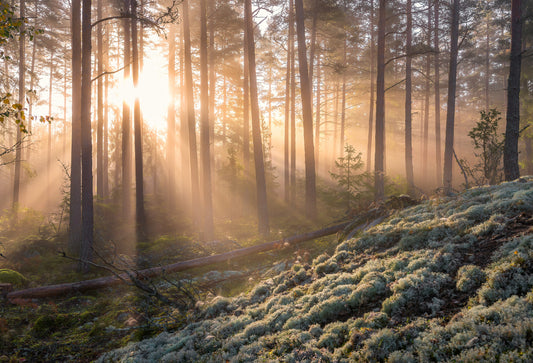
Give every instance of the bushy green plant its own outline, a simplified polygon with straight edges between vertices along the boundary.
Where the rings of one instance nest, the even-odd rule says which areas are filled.
[[[479,288],[486,278],[486,274],[478,266],[472,265],[465,265],[460,268],[457,273],[457,281],[456,286],[459,291],[464,292],[470,292]]]

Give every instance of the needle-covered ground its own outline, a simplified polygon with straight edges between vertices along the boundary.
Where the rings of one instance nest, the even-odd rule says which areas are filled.
[[[233,298],[217,297],[204,304],[194,320],[178,332],[165,332],[155,337],[132,344],[101,356],[99,361],[150,362],[192,362],[255,361],[328,362],[357,361],[413,362],[448,361],[533,362],[533,178],[523,178],[518,181],[495,186],[472,189],[454,197],[433,199],[395,213],[382,223],[339,245],[332,256],[321,255],[310,264],[294,264],[291,269],[260,283],[248,293]]]

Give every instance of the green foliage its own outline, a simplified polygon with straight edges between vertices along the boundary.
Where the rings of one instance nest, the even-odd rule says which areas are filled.
[[[479,288],[486,278],[486,273],[478,267],[474,265],[465,265],[460,268],[457,273],[457,281],[456,286],[459,291],[464,292],[471,292]]]
[[[362,197],[361,193],[367,191],[368,173],[359,173],[360,170],[364,165],[361,152],[357,153],[355,149],[352,145],[345,145],[344,156],[338,157],[335,163],[338,173],[330,172],[331,177],[336,180],[339,188],[338,195],[339,199],[344,200],[348,209],[355,207],[356,201]]]
[[[28,283],[28,281],[23,275],[16,271],[9,269],[0,269],[0,283],[10,283],[16,288],[20,288],[26,286]]]
[[[468,134],[472,141],[477,152],[474,153],[479,161],[470,172],[479,185],[486,183],[493,185],[503,180],[501,161],[503,155],[504,139],[504,135],[499,133],[498,127],[501,120],[500,112],[496,109],[491,109],[487,111],[485,110],[480,111],[480,120]],[[482,175],[481,179],[474,174],[478,172]]]

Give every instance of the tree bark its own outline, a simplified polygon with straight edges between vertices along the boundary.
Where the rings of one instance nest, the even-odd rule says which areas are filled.
[[[80,264],[80,270],[85,273],[90,269],[87,261],[92,261],[93,232],[94,225],[93,206],[93,183],[92,160],[91,116],[91,14],[91,0],[83,0],[82,21],[82,58],[81,81],[81,137],[82,159],[82,238],[80,258],[82,262]]]
[[[250,170],[250,92],[249,71],[248,38],[247,40],[248,35],[246,31],[244,31],[243,70],[243,131],[243,162],[245,174],[249,176]],[[246,27],[246,24],[243,25]]]
[[[303,0],[295,0],[298,47],[298,55],[301,91],[303,120],[304,138],[305,168],[306,181],[305,194],[305,210],[308,218],[316,218],[316,183],[315,156],[313,140],[313,126],[312,103],[307,62],[304,16]]]
[[[426,58],[425,71],[426,76],[425,79],[425,88],[424,111],[423,140],[423,153],[422,170],[422,174],[425,178],[428,174],[428,157],[429,131],[430,89],[430,75],[431,61],[429,53],[424,57]],[[427,17],[427,29],[428,35],[427,42],[428,46],[431,42],[431,8],[428,8]]]
[[[122,197],[123,217],[125,221],[130,222],[132,212],[131,207],[132,175],[132,159],[131,155],[132,151],[131,138],[131,112],[129,102],[130,100],[124,99],[122,107]],[[131,69],[131,20],[127,18],[122,21],[124,35],[124,81],[127,87],[129,86]],[[124,8],[128,10],[130,9],[129,2],[131,0],[124,0]]]
[[[138,240],[144,240],[146,237],[146,225],[144,205],[144,191],[143,152],[143,143],[142,118],[140,106],[140,100],[137,93],[134,103],[134,135],[135,157],[136,209],[136,227]],[[132,70],[134,88],[137,89],[139,85],[139,71],[140,67],[139,60],[138,34],[137,9],[137,0],[130,0],[132,17],[131,25],[132,47]]]
[[[215,167],[215,132],[216,116],[215,112],[216,84],[216,79],[215,56],[216,51],[215,44],[215,21],[212,19],[216,11],[216,1],[209,1],[208,9],[210,14],[207,18],[209,19],[208,24],[209,39],[208,46],[209,90],[209,131],[210,143],[209,147],[210,155],[211,194],[213,195],[217,186]]]
[[[375,101],[374,97],[375,93],[374,84],[375,64],[374,59],[375,46],[374,21],[374,0],[371,0],[371,8],[370,31],[370,38],[371,36],[370,45],[370,90],[369,113],[368,133],[367,150],[367,172],[370,172],[371,168],[372,142],[373,133],[374,115]]]
[[[70,228],[69,239],[69,252],[75,254],[80,253],[82,215],[81,210],[81,119],[80,115],[81,111],[81,21],[80,17],[81,9],[81,0],[73,0],[71,11],[71,31],[72,35],[71,39],[72,55],[72,126],[71,131],[72,135],[71,146],[71,170],[69,228]]]
[[[435,139],[436,161],[436,170],[437,186],[442,182],[442,162],[441,139],[441,132],[440,115],[441,111],[440,104],[440,65],[439,34],[439,0],[435,0],[434,7],[434,22],[435,26],[434,33],[434,47],[435,51],[434,60],[434,81],[435,103],[434,107],[435,109]]]
[[[386,0],[379,0],[378,40],[377,56],[376,107],[376,123],[375,146],[375,187],[375,200],[379,201],[383,200],[385,192],[384,187],[384,178],[385,174],[384,167],[384,157],[385,117],[385,86],[384,79],[385,63],[384,59],[385,43],[386,9]]]
[[[175,55],[176,51],[175,46],[175,39],[176,37],[174,24],[169,24],[169,31],[167,39],[168,43],[168,84],[170,100],[167,112],[167,146],[166,152],[168,179],[168,191],[169,195],[168,202],[169,210],[174,212],[177,200],[176,187],[176,180],[175,149],[176,145],[175,138],[176,133],[175,114],[175,108],[176,88],[175,84],[176,80],[176,73],[175,68],[176,62]]]
[[[343,64],[342,85],[341,118],[340,132],[339,155],[344,156],[345,133],[346,123],[346,71],[347,65],[346,61],[347,53],[347,43],[346,34],[344,34],[343,51]]]
[[[451,26],[450,55],[448,82],[448,97],[447,106],[446,129],[445,149],[444,158],[444,193],[447,195],[451,194],[452,190],[452,171],[454,139],[455,102],[456,90],[457,65],[458,47],[459,10],[459,0],[453,0],[451,17],[452,21]]]
[[[205,0],[200,0],[200,68],[201,86],[200,84],[201,98],[200,133],[201,143],[202,187],[203,185],[203,239],[208,240],[213,239],[214,232],[212,198],[211,170],[210,139],[209,110],[209,85],[207,41],[207,12]]]
[[[21,30],[19,40],[19,58],[18,71],[19,69],[18,80],[18,102],[24,110],[25,100],[25,30],[24,21],[21,26]],[[22,151],[20,147],[17,147],[15,154],[15,167],[14,176],[13,199],[13,213],[14,222],[17,221],[19,198],[21,173],[21,167]],[[25,0],[20,0],[20,15],[21,19],[25,19]],[[17,144],[20,145],[22,141],[22,136],[20,128],[16,125]]]
[[[194,224],[199,227],[200,226],[199,201],[200,194],[199,187],[198,162],[196,135],[196,128],[194,104],[193,81],[192,73],[191,50],[190,30],[189,19],[189,0],[183,0],[183,26],[184,48],[184,70],[185,92],[187,116],[189,153],[189,158],[191,177],[191,194]]]
[[[52,133],[51,122],[49,122],[48,125],[47,155],[47,166],[46,171],[47,185],[50,185],[51,176],[52,158]],[[52,103],[53,89],[53,76],[54,66],[53,62],[54,56],[54,52],[53,49],[50,53],[49,74],[49,84],[48,107],[48,114],[51,118],[52,114],[52,109],[53,101]],[[47,198],[46,203],[48,208],[52,207],[51,206],[50,194],[45,197]]]
[[[321,59],[320,54],[317,54],[317,77],[316,89],[317,87],[316,94],[316,117],[315,126],[316,124],[315,133],[315,155],[316,169],[318,174],[319,169],[320,153],[319,155],[320,147],[320,139],[321,105]]]
[[[108,172],[103,169],[104,160],[103,155],[104,145],[103,138],[104,128],[103,95],[103,86],[104,78],[100,76],[97,81],[97,169],[97,195],[98,199],[103,200],[104,194],[104,172]],[[104,71],[103,58],[103,24],[99,23],[97,26],[97,71],[98,75],[102,75]],[[97,18],[102,20],[102,6],[103,8],[102,0],[97,0]]]
[[[487,13],[486,22],[486,33],[485,56],[485,109],[488,113],[490,106],[490,100],[489,96],[490,84],[490,24],[489,26],[490,19]]]
[[[516,180],[519,176],[518,153],[518,145],[520,122],[520,76],[521,72],[522,22],[522,9],[521,0],[512,0],[511,25],[511,54],[507,93],[507,105],[506,126],[504,150],[504,172],[506,181]]]
[[[405,160],[406,174],[408,193],[413,195],[414,189],[413,166],[412,137],[412,55],[412,4],[411,0],[407,0],[406,9],[407,18],[406,37],[406,69],[405,92]]]
[[[263,154],[263,147],[262,142],[258,100],[255,57],[255,49],[253,29],[253,24],[251,0],[245,0],[244,7],[246,43],[249,65],[250,96],[252,113],[252,130],[255,166],[256,178],[257,202],[258,222],[258,229],[261,234],[266,235],[269,233],[269,223],[267,201],[266,183]]]
[[[290,81],[290,108],[291,106],[290,123],[290,202],[293,206],[296,201],[296,101],[296,90],[295,67],[294,21],[294,0],[289,0],[289,42],[291,59],[290,57],[291,78]]]
[[[289,20],[288,25],[287,51],[286,66],[285,89],[284,124],[285,128],[284,129],[284,198],[286,203],[289,203],[290,199],[290,162],[289,158],[290,142],[290,129],[291,89],[291,54],[291,44],[293,37],[292,33],[293,29],[291,25],[292,15],[292,0],[289,0],[289,12],[288,16]]]

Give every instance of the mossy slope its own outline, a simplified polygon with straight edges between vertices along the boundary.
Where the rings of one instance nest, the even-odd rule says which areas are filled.
[[[160,335],[105,354],[100,361],[148,362],[161,361],[165,362],[276,361],[310,362],[321,361],[385,361],[389,362],[442,361],[533,361],[533,234],[531,230],[533,210],[533,178],[515,182],[469,190],[455,197],[436,199],[402,210],[358,237],[340,244],[333,256],[321,255],[310,265],[294,265],[291,269],[259,284],[250,292],[234,298],[217,297],[203,307],[197,320],[179,331]]]

